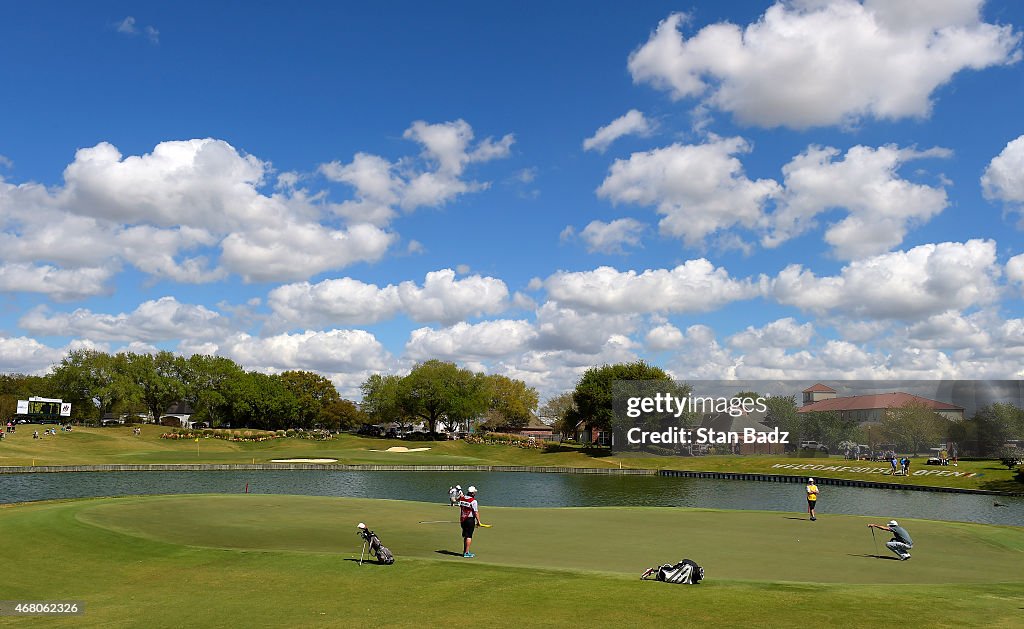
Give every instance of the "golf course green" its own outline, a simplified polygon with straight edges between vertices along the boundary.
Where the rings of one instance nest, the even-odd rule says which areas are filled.
[[[82,600],[85,614],[66,618],[3,618],[8,626],[293,627],[434,627],[631,626],[653,622],[679,626],[709,623],[717,627],[857,626],[874,623],[937,627],[1018,627],[1024,603],[1024,528],[918,520],[900,521],[916,539],[912,561],[894,561],[879,530],[874,541],[866,524],[877,519],[827,515],[812,523],[802,514],[662,508],[583,508],[537,509],[488,507],[482,494],[482,519],[493,527],[477,530],[474,559],[462,559],[456,510],[445,505],[385,500],[242,494],[132,497],[16,504],[0,508],[6,600]],[[685,558],[700,562],[708,576],[698,587],[639,581],[644,568]],[[355,535],[358,521],[375,530],[398,558],[394,565],[358,564],[362,541]]]

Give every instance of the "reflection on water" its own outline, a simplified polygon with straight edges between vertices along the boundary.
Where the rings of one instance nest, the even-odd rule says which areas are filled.
[[[0,476],[0,503],[69,498],[148,494],[207,493],[242,493],[247,485],[251,493],[341,496],[446,502],[449,485],[476,486],[483,506],[550,507],[577,506],[667,506],[804,512],[806,505],[803,485],[709,479],[550,473],[309,471],[226,471],[184,472],[114,472],[13,474]],[[895,518],[908,517],[1024,526],[1024,498],[1015,497],[823,486],[818,514],[839,513]]]

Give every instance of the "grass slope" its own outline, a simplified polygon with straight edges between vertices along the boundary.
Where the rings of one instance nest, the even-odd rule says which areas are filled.
[[[654,621],[676,626],[708,622],[717,627],[855,626],[901,619],[910,625],[1016,627],[1024,600],[1024,528],[923,521],[903,522],[915,537],[914,558],[907,563],[875,557],[865,518],[832,515],[814,523],[777,513],[633,508],[537,509],[486,508],[482,515],[494,528],[479,531],[473,544],[479,558],[467,560],[440,552],[460,549],[456,524],[418,524],[422,520],[454,520],[453,509],[433,504],[315,497],[242,495],[123,498],[25,504],[0,508],[4,547],[5,599],[78,599],[86,602],[86,615],[72,619],[4,618],[9,626],[167,626],[227,627],[400,626],[496,627],[629,626]],[[685,556],[695,559],[707,568],[707,581],[696,588],[638,581],[641,569]],[[395,552],[399,560],[391,567],[356,564],[360,545],[353,525],[365,520]]]

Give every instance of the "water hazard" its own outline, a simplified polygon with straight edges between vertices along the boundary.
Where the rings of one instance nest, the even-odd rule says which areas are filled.
[[[449,485],[478,486],[482,506],[549,507],[611,506],[656,506],[764,510],[803,513],[806,505],[802,485],[731,480],[553,473],[346,471],[261,471],[35,473],[0,475],[0,503],[57,499],[149,494],[243,493],[247,486],[250,493],[338,496],[446,502]],[[1024,498],[1016,497],[876,489],[820,485],[822,492],[817,512],[820,518],[832,513],[876,516],[880,518],[918,518],[1024,526]]]

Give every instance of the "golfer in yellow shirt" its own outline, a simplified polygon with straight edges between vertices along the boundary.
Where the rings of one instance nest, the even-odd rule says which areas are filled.
[[[816,518],[815,508],[819,493],[819,490],[813,478],[809,478],[806,488],[807,500],[808,506],[807,508],[810,515],[810,520],[815,522]]]

